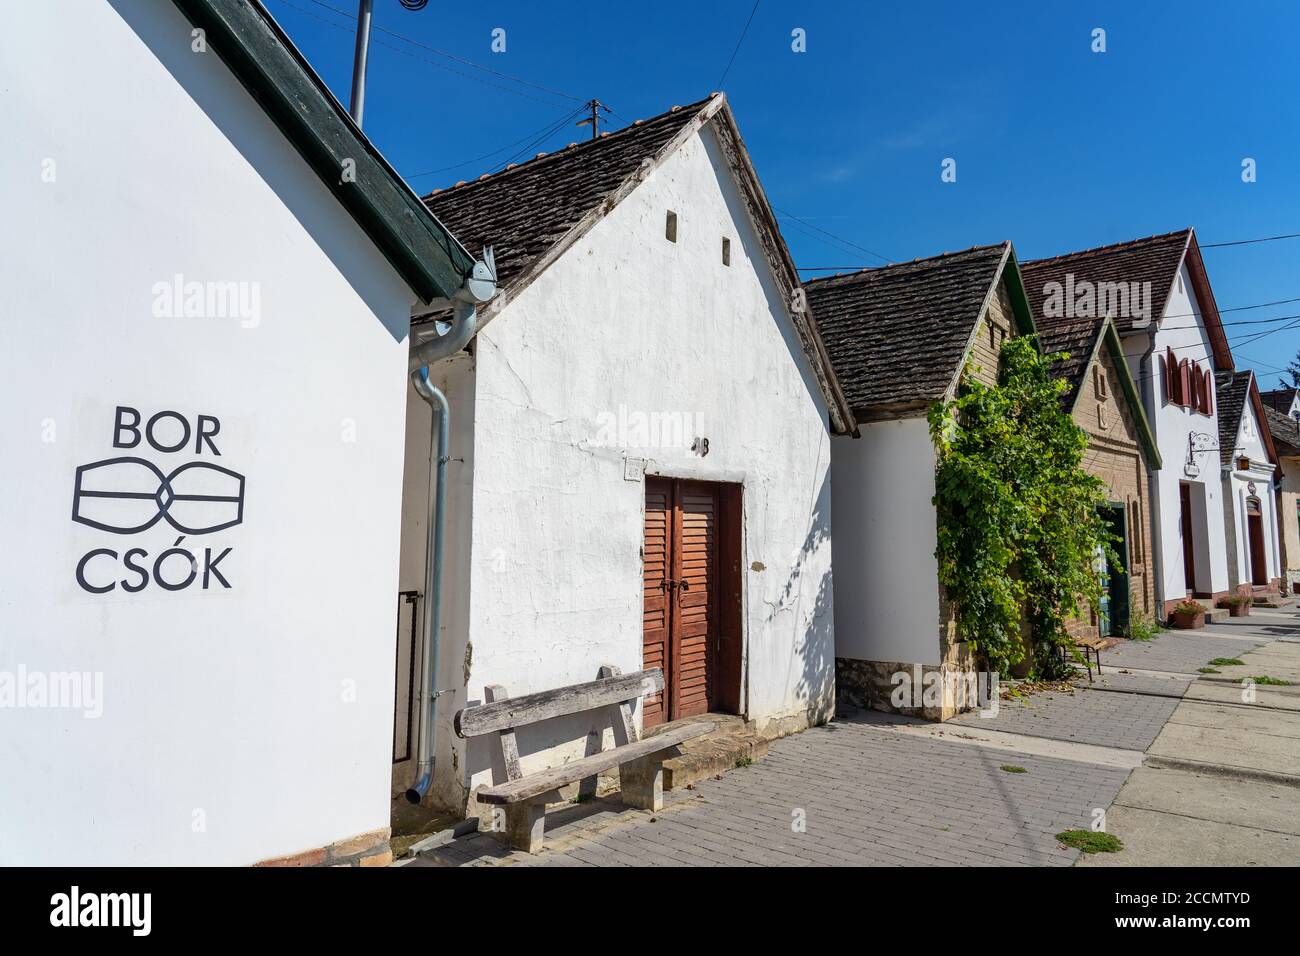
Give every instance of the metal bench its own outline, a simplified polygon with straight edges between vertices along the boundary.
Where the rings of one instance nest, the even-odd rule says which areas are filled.
[[[513,847],[533,854],[541,851],[546,804],[560,800],[559,788],[619,766],[622,801],[629,806],[654,811],[663,808],[662,765],[667,749],[710,732],[715,724],[706,720],[690,722],[641,738],[633,721],[631,704],[640,698],[658,693],[665,687],[662,671],[656,668],[623,675],[616,666],[601,666],[597,680],[510,699],[503,687],[494,684],[485,688],[486,703],[461,709],[454,717],[455,731],[462,739],[497,733],[508,781],[477,790],[479,803],[505,806],[505,837]],[[550,719],[610,707],[616,747],[529,774],[521,773],[515,729]]]

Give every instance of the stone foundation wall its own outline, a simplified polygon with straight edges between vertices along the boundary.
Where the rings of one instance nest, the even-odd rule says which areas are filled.
[[[861,708],[943,722],[977,706],[977,698],[973,699],[963,692],[978,673],[968,652],[963,648],[954,655],[961,664],[926,664],[853,660],[845,658],[836,658],[837,694],[840,700]],[[927,682],[940,682],[927,694]],[[899,681],[898,674],[906,674],[906,680]],[[900,688],[909,689],[909,693],[900,694]],[[904,703],[897,703],[901,695]]]
[[[254,865],[260,867],[295,867],[344,866],[381,867],[390,865],[393,859],[389,843],[391,832],[389,827],[361,834],[320,848],[282,857],[265,860]]]

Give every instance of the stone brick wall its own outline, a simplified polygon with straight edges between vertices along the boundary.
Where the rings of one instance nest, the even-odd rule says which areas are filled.
[[[1120,388],[1113,359],[1104,344],[1092,366],[1088,369],[1074,408],[1074,421],[1089,434],[1089,445],[1084,458],[1084,469],[1106,483],[1108,500],[1126,506],[1129,527],[1129,552],[1126,557],[1129,569],[1130,603],[1132,613],[1150,619],[1158,613],[1154,598],[1154,559],[1151,546],[1151,514],[1147,463],[1139,446],[1137,424]],[[1070,622],[1068,629],[1073,636],[1098,637],[1099,629],[1096,611],[1090,608],[1084,615]]]
[[[1015,328],[1010,298],[1004,282],[1000,282],[985,317],[976,331],[968,356],[974,377],[986,385],[996,385],[1000,358],[1000,352],[1003,342],[1015,334]]]

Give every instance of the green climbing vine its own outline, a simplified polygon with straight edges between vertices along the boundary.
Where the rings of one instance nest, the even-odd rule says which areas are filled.
[[[938,513],[938,574],[952,601],[960,633],[993,669],[1005,673],[1031,655],[1031,672],[1040,677],[1058,677],[1064,669],[1056,648],[1069,645],[1064,625],[1088,601],[1095,607],[1101,595],[1096,563],[1099,547],[1113,556],[1112,537],[1098,509],[1105,504],[1104,483],[1081,468],[1088,437],[1073,421],[1061,398],[1067,383],[1052,376],[1050,363],[1061,356],[1042,356],[1029,338],[1015,338],[1003,344],[998,385],[991,387],[966,374],[955,400],[932,407],[928,422],[937,453],[935,505]]]

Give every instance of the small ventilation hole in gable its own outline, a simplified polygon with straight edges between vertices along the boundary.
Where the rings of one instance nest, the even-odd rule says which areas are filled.
[[[665,235],[668,240],[675,243],[677,240],[677,233],[678,219],[677,215],[674,211],[668,210],[666,218],[666,226]]]
[[[730,238],[724,237],[722,239],[722,261],[725,267],[731,265],[731,242]]]

